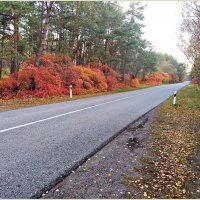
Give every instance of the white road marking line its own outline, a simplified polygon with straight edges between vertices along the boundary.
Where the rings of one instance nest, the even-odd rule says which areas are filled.
[[[144,92],[146,93],[142,93],[135,95],[131,96],[122,98],[120,99],[114,100],[99,104],[92,106],[91,106],[84,108],[69,112],[58,115],[51,117],[35,121],[28,123],[13,127],[1,130],[0,129],[0,133],[6,132],[12,130],[23,127],[38,123],[46,121],[57,118],[71,114],[76,113],[81,111],[86,110],[97,107],[111,103],[119,101],[126,99],[136,97],[134,96],[144,95],[142,94],[153,93],[151,92]]]

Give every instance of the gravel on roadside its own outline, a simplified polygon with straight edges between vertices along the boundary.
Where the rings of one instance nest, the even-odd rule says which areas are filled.
[[[149,134],[152,122],[156,119],[159,107],[157,107],[145,115],[135,122],[128,126],[126,130],[125,130],[98,152],[90,158],[76,170],[74,171],[61,182],[54,187],[49,191],[43,194],[43,198],[116,198],[122,198],[126,197],[130,192],[130,188],[129,188],[123,184],[125,175],[133,176],[138,176],[137,172],[133,168],[140,164],[140,159],[148,154],[147,150],[150,139],[150,134]],[[131,188],[131,193],[135,192],[136,195],[138,191],[133,191],[133,188]]]

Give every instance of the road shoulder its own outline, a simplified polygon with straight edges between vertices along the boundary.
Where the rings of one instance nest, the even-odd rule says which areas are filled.
[[[151,111],[132,124],[113,140],[62,181],[49,191],[43,194],[43,198],[200,198],[200,173],[199,169],[200,155],[199,157],[200,137],[199,135],[200,131],[200,106],[199,101],[200,93],[199,89],[189,85],[178,93],[178,102],[174,107],[172,104],[172,98],[169,99],[160,106]]]
[[[136,176],[139,174],[132,168],[140,163],[140,159],[147,154],[147,150],[149,142],[149,133],[152,122],[156,119],[157,113],[159,108],[156,108],[148,113],[131,125],[117,137],[98,152],[72,173],[61,182],[45,194],[43,194],[43,197],[48,198],[122,198],[126,196],[130,193],[130,188],[124,185],[124,177],[128,174],[132,176]]]

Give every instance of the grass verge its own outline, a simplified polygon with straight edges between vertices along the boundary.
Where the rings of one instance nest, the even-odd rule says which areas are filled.
[[[45,98],[33,98],[29,97],[21,99],[17,99],[17,98],[6,100],[1,100],[0,98],[0,111],[10,110],[12,109],[23,108],[28,107],[41,105],[55,103],[66,101],[74,100],[91,97],[100,96],[104,95],[117,93],[131,91],[142,89],[154,86],[156,85],[149,85],[141,84],[140,88],[131,88],[133,87],[122,88],[116,89],[112,91],[99,93],[92,94],[78,95],[74,95],[72,99],[71,99],[67,96],[66,95],[58,96],[51,97],[47,99]]]
[[[145,157],[141,160],[141,165],[134,168],[139,174],[138,177],[125,176],[125,185],[129,186],[138,192],[136,197],[132,194],[126,198],[200,198],[200,173],[197,168],[200,161],[200,158],[197,159],[197,153],[200,149],[200,88],[193,85],[189,85],[177,94],[177,106],[172,106],[172,97],[161,106],[158,117],[152,126],[149,150],[149,156]]]

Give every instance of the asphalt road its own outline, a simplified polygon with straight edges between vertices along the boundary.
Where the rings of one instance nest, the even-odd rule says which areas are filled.
[[[177,90],[188,84],[188,82],[183,83],[159,86],[135,91],[95,97],[84,99],[28,108],[13,110],[0,113],[0,198],[28,198],[40,194],[41,190],[53,183],[60,177],[68,172],[68,170],[78,162],[89,155],[103,143],[133,121],[165,100]]]

